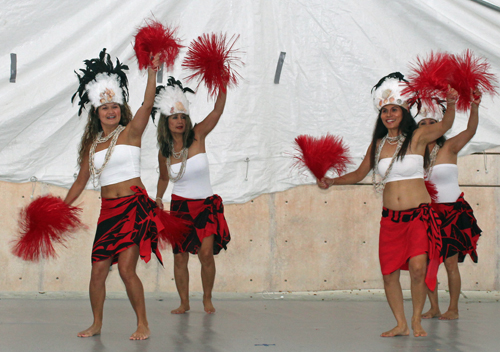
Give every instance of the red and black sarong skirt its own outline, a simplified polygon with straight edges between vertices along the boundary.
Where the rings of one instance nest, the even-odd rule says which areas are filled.
[[[476,251],[477,243],[482,231],[478,226],[471,207],[464,198],[462,193],[455,203],[432,203],[433,209],[438,213],[442,223],[441,227],[442,247],[441,254],[444,260],[458,253],[458,261],[463,262],[468,253],[475,264],[478,262],[478,256]]]
[[[191,222],[195,225],[182,244],[173,246],[173,250],[174,254],[187,252],[197,254],[204,238],[214,235],[213,250],[214,255],[218,254],[222,249],[227,249],[227,245],[230,240],[230,234],[226,220],[224,216],[224,209],[221,197],[216,194],[205,199],[191,199],[185,198],[172,194],[171,212],[177,216]]]
[[[118,262],[119,253],[129,248],[134,245],[138,246],[141,259],[147,262],[151,259],[151,253],[153,252],[162,264],[162,257],[158,247],[159,232],[164,230],[164,226],[157,212],[159,208],[155,202],[150,198],[145,190],[136,186],[130,187],[135,193],[133,195],[110,199],[102,198],[102,204],[92,252],[92,262],[95,262],[112,258],[112,265]]]
[[[429,204],[421,204],[418,208],[401,211],[395,211],[383,207],[379,241],[379,256],[382,273],[384,275],[390,274],[399,269],[408,270],[408,263],[410,258],[427,253],[428,257],[428,263],[425,281],[430,290],[434,290],[436,285],[438,268],[441,261],[440,253],[441,249],[441,238],[439,233],[440,221],[437,213],[433,210]]]

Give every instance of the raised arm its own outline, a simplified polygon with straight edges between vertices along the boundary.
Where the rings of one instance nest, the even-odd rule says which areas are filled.
[[[448,89],[446,101],[447,103],[446,111],[441,121],[437,123],[428,125],[422,126],[415,131],[415,136],[418,140],[418,143],[426,147],[428,143],[432,142],[436,140],[443,135],[452,127],[455,117],[455,104],[458,98],[458,92],[454,89],[449,86]]]
[[[372,145],[370,145],[362,162],[359,167],[355,171],[351,172],[339,177],[331,178],[325,177],[317,181],[318,186],[323,189],[327,189],[333,184],[337,185],[341,185],[354,184],[359,182],[366,177],[370,170],[370,158]]]
[[[463,131],[454,137],[450,138],[446,143],[449,147],[451,152],[457,155],[463,147],[472,139],[475,134],[477,130],[478,124],[478,111],[481,100],[481,92],[477,90],[473,91],[475,92],[471,92],[471,109],[469,118],[466,130]]]
[[[77,178],[69,190],[66,197],[65,196],[64,202],[70,205],[80,196],[84,189],[90,177],[89,164],[89,152],[87,148],[80,166],[80,170],[78,174]]]
[[[160,151],[158,153],[159,172],[160,170],[159,177],[157,187],[156,202],[161,209],[163,209],[163,204],[162,199],[167,188],[169,183],[169,179],[168,172],[166,164],[166,158],[162,155]]]
[[[159,65],[159,54],[157,54],[153,60],[152,66],[148,67],[148,75],[147,84],[144,96],[144,100],[142,105],[137,111],[134,117],[130,123],[130,137],[133,139],[140,139],[148,123],[151,112],[154,104],[156,88],[156,73],[158,69]]]
[[[206,137],[216,126],[224,110],[225,105],[226,101],[226,93],[220,91],[216,100],[214,108],[203,121],[196,125],[194,129],[196,134],[198,134],[202,138]]]

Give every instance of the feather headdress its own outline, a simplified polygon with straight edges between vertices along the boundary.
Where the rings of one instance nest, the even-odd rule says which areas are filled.
[[[188,115],[189,115],[189,102],[185,94],[187,92],[195,94],[193,90],[187,87],[183,87],[182,83],[171,76],[169,76],[166,86],[158,86],[156,89],[156,95],[153,110],[152,108],[151,116],[154,121],[157,112],[166,116],[182,113]]]
[[[404,77],[404,75],[399,72],[394,72],[380,79],[378,83],[372,88],[372,98],[375,110],[378,111],[384,106],[390,104],[398,105],[408,110],[409,97],[401,92],[407,86],[407,81]]]
[[[114,67],[109,55],[105,48],[100,52],[99,57],[84,61],[86,68],[80,69],[81,75],[75,71],[79,81],[79,86],[71,99],[72,103],[77,95],[80,100],[78,104],[80,107],[78,113],[80,116],[85,105],[89,103],[96,108],[104,104],[114,102],[114,103],[123,104],[128,101],[128,81],[125,70],[128,70],[128,66],[120,63],[117,57],[116,64]]]

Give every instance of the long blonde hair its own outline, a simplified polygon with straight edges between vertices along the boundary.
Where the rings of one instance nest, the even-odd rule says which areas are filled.
[[[168,116],[161,114],[158,124],[157,133],[158,146],[162,155],[167,159],[172,153],[172,145],[174,140],[170,130],[168,126],[168,120],[172,115]],[[194,140],[194,135],[193,126],[189,115],[184,114],[186,121],[186,127],[183,136],[183,148],[189,148]]]
[[[92,106],[88,114],[88,119],[86,127],[80,143],[78,154],[78,165],[80,166],[83,160],[84,156],[89,150],[90,146],[93,142],[102,128],[99,118],[98,113],[98,108]],[[120,103],[121,117],[119,124],[125,126],[132,120],[132,114],[130,108],[126,102],[122,106]]]

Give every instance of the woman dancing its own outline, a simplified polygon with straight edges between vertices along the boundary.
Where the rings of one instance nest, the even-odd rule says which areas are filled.
[[[458,170],[457,163],[458,153],[472,138],[476,132],[478,124],[478,111],[481,100],[481,92],[477,90],[471,94],[471,109],[467,129],[447,140],[443,136],[429,143],[428,148],[430,155],[430,162],[426,172],[426,178],[436,186],[437,192],[437,202],[432,203],[442,222],[441,228],[442,246],[441,252],[447,273],[450,298],[450,303],[447,311],[441,315],[438,300],[438,290],[429,291],[428,294],[431,305],[430,309],[421,316],[424,318],[433,318],[437,317],[442,320],[451,320],[459,318],[458,302],[461,289],[461,280],[458,263],[463,262],[467,253],[476,264],[478,260],[476,248],[481,231],[478,226],[471,207],[465,200],[458,184]],[[431,109],[424,109],[415,117],[419,127],[437,124],[442,119],[442,110],[436,108],[434,113]]]
[[[419,128],[410,114],[407,99],[400,94],[405,82],[402,73],[396,72],[381,79],[372,90],[373,102],[379,112],[372,140],[365,157],[358,169],[341,177],[317,179],[318,187],[325,189],[332,185],[345,185],[360,182],[372,169],[375,188],[383,191],[383,207],[379,243],[379,256],[387,299],[398,325],[391,330],[381,333],[382,338],[400,335],[409,335],[409,330],[404,312],[403,297],[400,281],[400,269],[410,271],[413,310],[411,325],[414,336],[427,336],[426,332],[421,325],[421,315],[427,291],[426,284],[433,290],[435,285],[441,247],[437,216],[430,206],[431,200],[424,183],[424,158],[427,148],[427,144],[441,136],[452,126],[455,113],[454,107],[457,96],[456,90],[449,88],[447,95],[448,110],[441,122]],[[381,182],[375,182],[375,172],[380,173],[383,177]]]
[[[135,271],[139,256],[147,263],[150,259],[153,251],[161,263],[161,256],[157,248],[158,232],[164,229],[154,211],[156,203],[148,197],[140,178],[140,156],[141,138],[147,124],[154,103],[156,80],[156,73],[159,63],[158,55],[153,59],[148,71],[147,84],[143,103],[133,118],[128,103],[128,84],[125,72],[129,68],[117,61],[115,67],[104,49],[98,58],[85,61],[86,69],[82,69],[82,76],[78,75],[80,86],[73,98],[78,94],[80,100],[79,116],[87,103],[91,105],[85,130],[79,149],[78,161],[80,168],[77,178],[65,198],[66,203],[71,204],[80,196],[90,177],[97,188],[100,179],[102,205],[92,252],[92,267],[89,292],[94,321],[90,327],[78,333],[78,337],[87,337],[100,334],[103,320],[103,309],[106,293],[105,282],[111,265],[117,263],[120,276],[124,282],[128,296],[137,317],[137,329],[129,338],[133,340],[147,339],[150,334],[146,313],[143,286]]]
[[[230,233],[224,216],[222,199],[213,193],[210,181],[209,166],[205,146],[205,138],[216,126],[223,112],[226,100],[226,93],[220,90],[214,108],[203,121],[193,127],[189,114],[189,104],[183,92],[192,90],[182,87],[181,82],[170,77],[167,85],[158,87],[153,116],[159,110],[158,135],[159,152],[158,157],[160,174],[158,182],[156,202],[163,208],[162,198],[170,180],[174,183],[171,202],[171,210],[181,217],[194,223],[193,229],[182,245],[173,247],[174,253],[174,277],[181,302],[179,307],[170,312],[174,314],[181,314],[190,310],[189,295],[189,274],[188,267],[189,253],[197,254],[201,264],[201,275],[203,290],[203,303],[205,312],[214,314],[215,310],[212,301],[212,292],[216,271],[214,257],[221,249],[225,249],[230,239]]]

